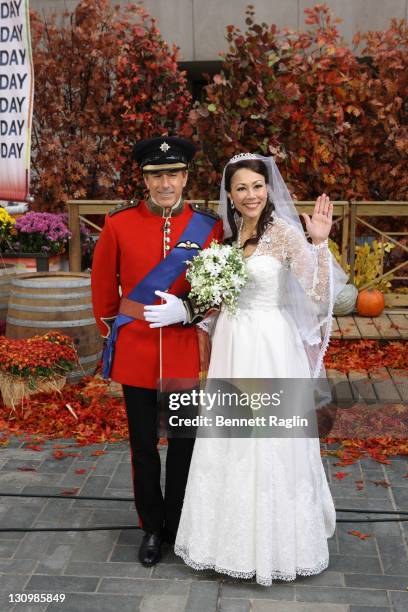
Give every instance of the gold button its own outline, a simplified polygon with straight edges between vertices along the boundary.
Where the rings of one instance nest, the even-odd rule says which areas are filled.
[[[166,245],[165,248],[166,250],[170,250],[170,246],[168,245]]]

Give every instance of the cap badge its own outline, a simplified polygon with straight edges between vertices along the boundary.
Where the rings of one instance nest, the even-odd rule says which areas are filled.
[[[165,154],[170,148],[170,146],[165,142],[164,141],[160,147],[161,151],[163,151]]]

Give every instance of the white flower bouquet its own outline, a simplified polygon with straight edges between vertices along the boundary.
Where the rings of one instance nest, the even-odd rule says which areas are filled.
[[[200,306],[208,309],[224,303],[229,312],[235,313],[238,296],[247,279],[247,275],[244,258],[241,250],[234,246],[220,244],[213,241],[208,248],[203,250],[188,263],[186,277],[192,287],[189,296]]]

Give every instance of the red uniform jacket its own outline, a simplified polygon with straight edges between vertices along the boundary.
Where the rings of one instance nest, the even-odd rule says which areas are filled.
[[[170,217],[170,233],[164,235],[163,228],[165,219],[148,208],[145,202],[140,202],[137,206],[125,209],[105,218],[105,223],[95,249],[91,274],[92,296],[95,319],[102,335],[107,336],[108,329],[102,318],[115,317],[118,313],[120,300],[119,285],[124,297],[164,258],[163,244],[174,247],[193,214],[192,206],[185,204],[181,213]],[[157,382],[160,377],[160,332],[162,336],[161,362],[163,378],[197,378],[199,371],[199,352],[195,325],[189,326],[178,324],[152,329],[146,321],[135,320],[119,329],[111,372],[112,380],[128,385],[153,389],[157,388]],[[169,292],[180,296],[188,294],[190,286],[183,273],[169,288]],[[222,237],[222,222],[218,220],[204,246],[208,246],[213,239],[220,241]],[[170,242],[163,243],[165,235],[170,236]]]

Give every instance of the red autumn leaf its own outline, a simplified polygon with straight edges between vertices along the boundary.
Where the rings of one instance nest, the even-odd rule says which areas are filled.
[[[370,537],[372,537],[372,534],[365,534],[357,530],[348,530],[347,533],[354,536],[360,538],[358,539],[364,540]]]
[[[333,465],[343,467],[349,465],[351,465],[355,463],[357,459],[357,458],[352,457],[354,458],[345,458],[340,461],[341,462],[337,462]]]
[[[74,444],[69,444],[65,445],[59,444],[55,444],[51,446],[56,449],[63,449],[71,447],[74,447],[78,445]]]
[[[82,468],[80,469],[76,469],[75,472],[77,474],[84,474],[86,473],[86,469]]]
[[[79,490],[79,489],[77,486],[76,488],[68,489],[61,492],[61,495],[76,495]]]
[[[341,480],[350,475],[350,472],[337,472],[333,475],[338,479]]]
[[[24,448],[27,450],[31,450],[35,451],[40,452],[44,451],[44,448],[37,445],[31,444],[30,445],[26,445]]]
[[[92,451],[91,456],[98,456],[106,454],[106,451],[102,450],[97,450],[93,452]]]
[[[16,468],[20,471],[32,471],[36,472],[37,470],[38,469],[31,467],[27,467],[24,466]]]
[[[75,452],[66,452],[59,450],[55,451],[54,450],[53,456],[54,458],[59,460],[63,459],[67,457],[81,457],[81,453]]]

